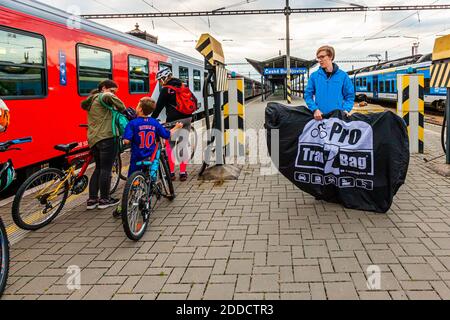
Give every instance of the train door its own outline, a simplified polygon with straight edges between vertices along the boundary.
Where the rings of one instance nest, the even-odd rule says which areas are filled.
[[[378,75],[374,75],[373,78],[373,97],[376,99],[378,99],[378,93],[379,89],[378,80]]]

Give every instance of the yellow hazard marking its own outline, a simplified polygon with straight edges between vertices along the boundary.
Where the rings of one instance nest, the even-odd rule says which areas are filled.
[[[198,41],[196,46],[196,50],[201,53],[210,64],[213,65],[218,62],[225,64],[224,54],[221,43],[208,33],[206,33],[201,35]]]
[[[450,57],[450,34],[436,39],[435,41],[432,58],[432,61],[449,59]]]

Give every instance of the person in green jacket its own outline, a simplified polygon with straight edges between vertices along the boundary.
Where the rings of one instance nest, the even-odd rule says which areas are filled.
[[[111,177],[114,160],[118,151],[118,140],[113,136],[112,125],[112,112],[103,106],[99,99],[101,98],[103,102],[121,112],[125,112],[126,108],[122,101],[116,95],[118,88],[117,84],[111,80],[104,80],[99,84],[97,89],[93,90],[88,98],[81,103],[81,107],[88,112],[88,142],[94,156],[95,164],[95,169],[89,183],[89,198],[87,201],[87,210],[98,209],[104,209],[118,204],[120,200],[110,197],[110,191]],[[100,199],[98,196],[100,190]]]

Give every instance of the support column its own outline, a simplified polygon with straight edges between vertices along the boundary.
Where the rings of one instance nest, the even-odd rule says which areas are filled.
[[[424,76],[417,74],[409,74],[405,75],[397,75],[398,91],[398,96],[397,113],[405,122],[408,128],[408,132],[410,149],[410,153],[424,153]]]

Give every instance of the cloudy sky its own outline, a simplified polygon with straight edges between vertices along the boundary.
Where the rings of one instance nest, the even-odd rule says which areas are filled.
[[[314,58],[316,48],[324,44],[331,44],[336,48],[337,60],[367,59],[369,54],[380,54],[384,56],[386,50],[390,59],[410,55],[412,45],[419,41],[419,53],[431,53],[436,35],[450,34],[450,10],[413,12],[409,11],[393,12],[346,13],[300,14],[291,14],[291,54],[296,57],[308,59]],[[264,60],[278,55],[280,51],[284,55],[286,50],[285,43],[281,38],[285,38],[285,19],[283,15],[253,15],[249,16],[236,16],[210,17],[180,18],[133,19],[99,20],[95,21],[121,31],[131,31],[137,21],[142,29],[159,37],[159,44],[195,57],[202,58],[194,48],[195,42],[202,33],[208,32],[222,41],[227,63],[238,63],[245,62],[245,58]],[[121,13],[185,11],[211,10],[245,2],[241,0],[212,0],[207,3],[203,0],[88,0],[42,0],[40,1],[67,11],[75,5],[79,7],[82,14],[106,13]],[[450,0],[417,0],[409,1],[387,0],[346,0],[350,2],[365,5],[389,5],[450,4]],[[345,6],[345,1],[337,0],[290,0],[291,8]],[[248,2],[229,9],[239,9],[284,8],[285,0],[250,0]],[[256,72],[250,65],[236,66],[231,65],[228,69],[233,69],[246,75],[256,76]],[[340,63],[341,67],[346,70],[364,66],[368,63]]]

